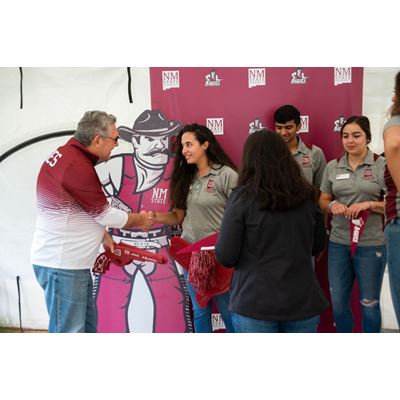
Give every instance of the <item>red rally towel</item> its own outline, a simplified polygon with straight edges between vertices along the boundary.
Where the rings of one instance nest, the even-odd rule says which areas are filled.
[[[184,267],[188,272],[188,280],[196,290],[196,299],[200,307],[206,307],[210,299],[215,296],[223,293],[229,290],[230,281],[233,272],[233,268],[225,268],[216,261],[214,248],[218,237],[218,232],[191,245],[179,237],[172,237],[170,246],[168,250],[171,257]]]

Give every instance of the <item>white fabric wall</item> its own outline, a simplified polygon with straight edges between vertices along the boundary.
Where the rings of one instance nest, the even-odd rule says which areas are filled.
[[[148,68],[135,68],[131,67],[133,104],[129,104],[128,91],[128,77],[126,68],[23,68],[23,110],[19,108],[20,101],[19,88],[19,68],[0,68],[0,154],[25,140],[42,134],[65,130],[74,130],[79,120],[85,111],[95,109],[103,110],[116,115],[118,124],[132,126],[135,119],[145,109],[150,108],[150,85]],[[56,148],[67,141],[70,137],[63,137],[34,144],[14,154],[0,164],[0,323],[15,326],[19,325],[16,276],[20,276],[23,326],[31,328],[47,328],[48,318],[42,290],[36,281],[30,262],[30,246],[36,218],[35,201],[35,188],[38,171],[44,159]],[[119,152],[125,150],[122,143],[114,152]]]

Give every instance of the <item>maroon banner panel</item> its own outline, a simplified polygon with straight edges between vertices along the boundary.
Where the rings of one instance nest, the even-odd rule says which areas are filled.
[[[181,121],[183,124],[196,122],[207,126],[217,135],[218,140],[235,162],[239,165],[244,142],[254,129],[265,127],[273,129],[273,114],[276,109],[285,104],[291,104],[299,109],[302,121],[301,137],[307,145],[315,144],[323,150],[328,161],[339,156],[342,152],[340,133],[341,124],[351,115],[362,114],[362,94],[363,68],[297,67],[221,67],[199,68],[161,67],[150,69],[152,110],[160,109],[169,119]],[[326,257],[316,265],[316,274],[328,298],[330,297],[327,273]],[[321,316],[320,332],[334,332],[331,308]],[[356,321],[355,330],[360,332],[361,324],[361,314],[357,290],[354,291],[352,303]]]

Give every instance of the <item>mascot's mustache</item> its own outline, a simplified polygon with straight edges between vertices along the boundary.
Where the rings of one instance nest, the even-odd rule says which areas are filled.
[[[173,154],[172,153],[169,149],[166,148],[162,149],[153,149],[143,155],[148,156],[154,156],[162,154],[164,154],[170,157],[172,157]]]

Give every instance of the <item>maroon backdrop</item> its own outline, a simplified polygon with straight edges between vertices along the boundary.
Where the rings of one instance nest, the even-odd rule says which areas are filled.
[[[314,144],[322,148],[328,161],[339,156],[343,152],[339,133],[334,130],[336,121],[342,116],[346,118],[353,114],[362,114],[362,90],[363,68],[345,68],[341,69],[312,67],[298,68],[259,67],[253,68],[232,67],[226,68],[189,68],[169,67],[167,68],[150,68],[152,109],[161,109],[169,119],[179,120],[185,123],[197,122],[207,126],[207,119],[211,119],[210,128],[219,131],[221,120],[212,120],[216,118],[223,118],[223,134],[217,137],[219,141],[235,162],[239,164],[243,145],[251,128],[250,124],[258,117],[263,127],[273,128],[273,113],[276,108],[284,104],[292,104],[298,108],[308,126],[308,132],[301,133],[302,140],[309,145]],[[329,299],[326,256],[316,266],[316,275]],[[320,332],[335,332],[330,308],[321,317]],[[352,304],[355,315],[355,331],[361,331],[361,312],[356,288],[353,294]],[[301,73],[296,75],[296,69]]]

